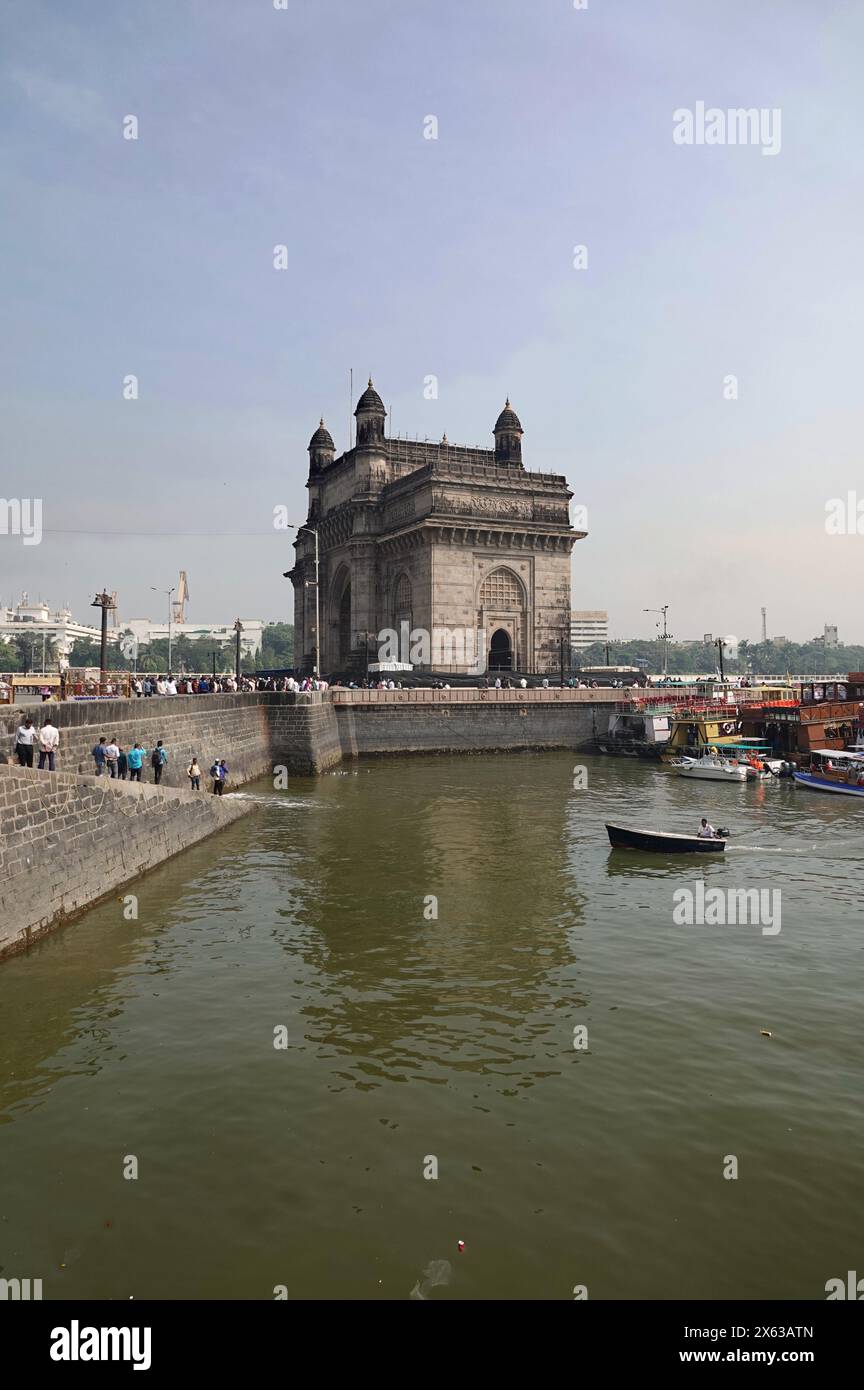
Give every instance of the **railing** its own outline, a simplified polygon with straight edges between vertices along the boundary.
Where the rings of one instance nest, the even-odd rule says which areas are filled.
[[[329,689],[324,697],[337,706],[406,704],[411,705],[459,704],[542,704],[559,703],[575,705],[586,704],[628,703],[629,692],[610,688],[578,689],[554,687],[544,688],[479,689],[471,687],[447,689],[420,688],[385,690]]]

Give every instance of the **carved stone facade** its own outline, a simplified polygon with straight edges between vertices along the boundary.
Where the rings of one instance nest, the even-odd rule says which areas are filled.
[[[444,438],[440,444],[385,438],[385,407],[370,381],[356,408],[356,446],[338,457],[323,420],[309,444],[309,511],[306,526],[295,540],[296,560],[289,574],[295,589],[295,646],[298,664],[310,671],[315,661],[315,530],[319,541],[320,665],[324,673],[362,672],[377,657],[381,633],[386,629],[485,633],[481,663],[490,669],[550,673],[558,670],[560,639],[570,640],[570,554],[575,541],[587,534],[570,528],[570,493],[564,476],[525,472],[521,455],[522,428],[508,401],[495,426],[495,449],[485,450],[452,445]],[[470,652],[461,661],[458,641],[447,660],[432,661],[429,668],[440,672],[477,670]]]

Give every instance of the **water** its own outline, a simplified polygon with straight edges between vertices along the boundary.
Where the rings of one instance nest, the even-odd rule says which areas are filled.
[[[0,1275],[43,1278],[45,1298],[271,1298],[278,1285],[292,1298],[571,1298],[578,1284],[593,1298],[824,1298],[825,1280],[862,1267],[861,857],[864,808],[785,785],[697,786],[655,766],[586,757],[588,788],[574,791],[572,754],[377,760],[275,793],[267,782],[248,787],[257,812],[138,882],[139,920],[125,921],[119,896],[0,970]],[[782,888],[782,932],[769,938],[756,927],[684,927],[672,923],[672,892],[702,877],[708,886]],[[610,851],[602,823],[613,818],[694,830],[702,813],[736,832],[727,855],[696,864]],[[722,1177],[727,1155],[738,1157],[738,1180]],[[573,1048],[575,1026],[588,1026],[588,1048]]]

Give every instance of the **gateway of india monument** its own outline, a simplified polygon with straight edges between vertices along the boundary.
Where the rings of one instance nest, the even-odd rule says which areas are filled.
[[[493,450],[450,444],[446,437],[438,444],[385,437],[386,410],[371,380],[356,405],[356,444],[336,458],[334,442],[323,421],[309,443],[309,507],[306,528],[297,532],[295,564],[288,574],[295,592],[295,660],[308,671],[314,664],[316,608],[315,536],[317,532],[321,672],[364,676],[367,663],[378,659],[381,632],[457,630],[486,634],[479,669],[549,673],[559,670],[560,639],[569,640],[571,547],[587,533],[570,528],[570,492],[564,476],[526,472],[522,460],[522,426],[508,400],[495,425]],[[476,654],[471,661],[426,664],[423,669],[440,672],[478,671]]]

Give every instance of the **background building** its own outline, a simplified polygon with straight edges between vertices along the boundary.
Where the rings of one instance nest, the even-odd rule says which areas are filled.
[[[68,607],[52,611],[49,605],[41,600],[31,603],[26,591],[17,606],[0,608],[0,641],[8,642],[15,638],[22,638],[30,644],[31,653],[29,669],[43,669],[43,643],[47,665],[51,665],[50,644],[53,640],[60,667],[65,668],[68,664],[68,656],[74,642],[80,638],[100,642],[101,626],[74,621]],[[116,641],[118,633],[109,631],[109,640]]]
[[[570,555],[574,542],[585,534],[571,529],[568,508],[571,495],[564,476],[526,472],[522,462],[522,427],[508,400],[494,427],[494,450],[419,441],[385,437],[386,409],[371,382],[356,406],[356,445],[339,457],[323,421],[309,443],[309,526],[319,537],[320,666],[324,673],[362,673],[377,654],[383,630],[436,632],[486,633],[479,668],[546,672],[558,669],[561,638],[566,641],[570,618]],[[315,539],[306,529],[297,535],[295,564],[289,573],[295,592],[295,646],[297,666],[309,670],[315,661]],[[428,670],[476,672],[478,661],[459,660],[454,650],[454,660],[411,663]]]
[[[235,641],[234,624],[215,624],[182,622],[171,624],[171,637],[175,643],[182,637],[194,641],[205,639],[220,644]],[[169,633],[167,622],[153,622],[149,619],[134,619],[122,622],[122,631],[133,633],[142,647],[155,640],[167,640]],[[264,625],[263,619],[242,619],[241,649],[246,655],[254,656],[261,650]]]
[[[570,613],[570,645],[573,652],[582,651],[594,643],[608,641],[608,613],[604,610],[577,610]]]

